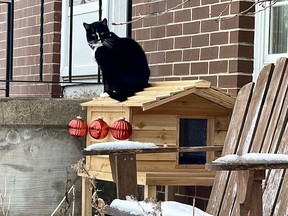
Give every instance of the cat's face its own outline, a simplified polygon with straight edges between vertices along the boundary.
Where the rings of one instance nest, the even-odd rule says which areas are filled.
[[[101,21],[97,21],[90,24],[88,24],[84,22],[83,25],[86,31],[86,35],[87,41],[89,45],[92,49],[97,47],[101,46],[104,39],[108,37],[109,37],[110,32],[107,25],[107,20],[105,17],[105,19]]]

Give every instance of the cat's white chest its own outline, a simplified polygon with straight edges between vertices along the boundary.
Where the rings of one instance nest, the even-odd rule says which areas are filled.
[[[98,48],[104,45],[101,44],[103,43],[96,43],[98,44],[93,44],[93,48],[91,52],[91,54],[94,61],[95,59],[95,53]]]

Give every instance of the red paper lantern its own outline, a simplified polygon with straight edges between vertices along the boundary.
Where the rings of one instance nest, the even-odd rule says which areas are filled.
[[[112,124],[111,129],[111,133],[114,138],[119,140],[123,140],[127,139],[131,136],[132,132],[132,128],[131,124],[127,121],[126,121],[124,117],[121,118]]]
[[[68,125],[69,130],[69,134],[76,137],[82,137],[87,134],[87,125],[83,119],[81,118],[83,117],[78,116],[77,117],[71,120]]]
[[[100,117],[96,120],[92,121],[90,125],[89,126],[89,133],[93,138],[98,139],[103,139],[107,136],[109,131],[109,127],[107,123],[101,118],[103,117]]]

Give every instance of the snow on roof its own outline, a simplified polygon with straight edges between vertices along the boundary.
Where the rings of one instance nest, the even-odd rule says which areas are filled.
[[[195,207],[177,202],[173,201],[165,201],[161,202],[161,211],[157,208],[156,203],[151,202],[139,201],[135,201],[128,196],[127,195],[126,200],[114,199],[110,206],[114,208],[116,208],[122,211],[133,214],[147,216],[147,215],[168,216],[173,216],[178,215],[185,216],[189,216],[193,215],[198,216],[211,216],[211,215]],[[157,214],[152,214],[152,213],[156,213]],[[192,213],[195,212],[195,214]]]
[[[105,98],[97,97],[92,100],[81,104],[81,106],[85,107],[94,106],[110,106],[133,107],[141,107],[145,111],[162,105],[172,101],[186,96],[192,94],[199,96],[229,109],[234,108],[235,98],[219,89],[211,86],[210,82],[203,80],[191,80],[189,81],[176,81],[154,82],[149,83],[151,86],[146,88],[142,91],[137,93],[123,102],[119,102],[109,97]]]
[[[242,164],[257,163],[262,163],[264,164],[268,162],[271,163],[288,163],[288,155],[284,154],[279,154],[259,153],[248,153],[241,156],[233,154],[227,155],[219,158],[213,161],[213,163],[223,164],[244,163]]]

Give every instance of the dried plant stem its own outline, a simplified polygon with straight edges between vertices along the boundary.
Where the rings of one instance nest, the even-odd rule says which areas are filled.
[[[165,14],[183,5],[188,2],[190,2],[190,0],[185,0],[185,1],[177,5],[162,12],[148,13],[150,14],[143,15],[139,14],[140,17],[131,21],[127,22],[121,22],[119,23],[113,22],[112,25],[124,25],[131,24],[135,22],[143,19],[148,17],[155,16],[160,16]],[[160,1],[156,1],[152,3],[159,2],[160,2]]]
[[[8,216],[10,205],[10,197],[9,195],[7,208],[5,208],[5,201],[7,194],[7,181],[5,176],[4,183],[4,194],[1,194],[0,192],[0,206],[3,216]]]
[[[72,216],[74,215],[74,210],[75,196],[75,185],[72,185],[68,192],[66,193],[69,194],[70,194],[71,191],[73,191],[73,211]],[[66,195],[65,195],[59,204],[56,208],[51,215],[52,216],[56,213],[61,206],[62,204],[66,199]]]
[[[223,13],[227,10],[228,10],[231,5],[233,1],[234,0],[230,0],[227,4],[225,8],[220,12],[219,17],[215,20],[219,22],[220,21],[231,19],[236,17],[244,15],[249,13],[249,14],[253,15],[260,12],[265,10],[271,7],[279,1],[280,0],[256,0],[251,6],[244,10],[232,16],[227,17],[223,17]],[[254,7],[258,5],[263,7],[261,8],[263,9],[253,12],[248,12]],[[263,4],[267,2],[269,2],[271,3],[267,6],[266,6]]]

